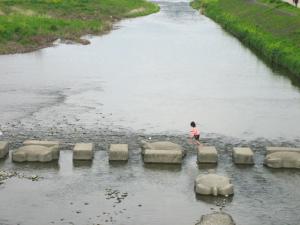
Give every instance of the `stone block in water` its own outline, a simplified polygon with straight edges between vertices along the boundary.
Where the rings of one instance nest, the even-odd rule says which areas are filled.
[[[52,149],[54,159],[58,159],[59,157],[60,152],[59,149],[59,145],[60,145],[59,141],[55,141],[41,140],[27,140],[23,142],[23,145],[36,145],[40,146],[49,147]]]
[[[282,151],[280,152],[276,152],[269,154],[265,157],[264,164],[269,167],[274,168],[300,168],[300,152],[292,151],[293,152],[287,151],[289,152]]]
[[[16,162],[27,162],[25,161],[32,162],[49,162],[55,159],[54,156],[53,152],[53,148],[49,147],[42,146],[36,145],[27,145],[20,148],[16,150],[13,150],[12,155],[12,160]]]
[[[177,149],[171,150],[160,150],[146,149],[144,152],[144,162],[147,163],[160,163],[177,164],[181,164],[182,162],[183,154],[182,150]]]
[[[279,152],[299,152],[300,154],[300,148],[288,147],[267,147],[266,149],[267,155],[272,153]]]
[[[195,183],[195,189],[196,193],[204,195],[215,195],[213,196],[221,195],[225,196],[232,195],[233,193],[233,185],[232,185],[230,180],[228,177],[222,176],[215,174],[207,174],[205,175],[200,175],[196,178]]]
[[[202,216],[200,222],[195,225],[235,225],[235,223],[231,216],[229,214],[222,212],[217,212],[213,213],[205,215]]]
[[[94,154],[94,144],[92,143],[77,143],[74,148],[73,151],[73,159],[76,160],[91,160],[93,158]]]
[[[0,141],[0,158],[3,158],[8,154],[9,150],[9,143],[5,141]]]
[[[199,146],[198,148],[197,159],[198,163],[217,163],[218,159],[218,156],[216,148],[213,146]]]
[[[128,145],[126,144],[111,144],[109,150],[109,160],[112,161],[127,161],[128,159]]]
[[[146,149],[155,150],[178,150],[182,151],[183,156],[185,155],[185,151],[181,148],[181,146],[175,143],[174,143],[167,141],[152,142],[141,141],[142,154],[144,154]]]
[[[237,164],[254,164],[254,155],[253,151],[249,148],[243,147],[244,148],[239,147],[241,148],[234,148],[233,151],[233,155],[232,153],[234,163]]]

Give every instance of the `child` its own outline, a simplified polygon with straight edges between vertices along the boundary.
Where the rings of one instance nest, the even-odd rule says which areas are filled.
[[[200,132],[196,127],[196,125],[194,121],[193,120],[190,124],[192,128],[190,132],[190,139],[192,143],[196,143],[197,145],[201,145],[200,141],[199,140],[200,136]],[[193,137],[194,139],[196,141],[193,141]]]

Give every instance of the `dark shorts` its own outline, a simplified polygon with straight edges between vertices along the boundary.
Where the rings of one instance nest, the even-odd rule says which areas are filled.
[[[198,140],[199,142],[200,135],[194,135],[195,140]]]

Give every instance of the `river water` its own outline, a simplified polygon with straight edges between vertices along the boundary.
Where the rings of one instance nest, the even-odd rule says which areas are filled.
[[[230,213],[238,224],[249,225],[261,224],[288,225],[299,225],[300,195],[298,189],[300,182],[300,172],[296,170],[271,170],[262,165],[265,147],[269,145],[300,146],[300,91],[298,82],[289,78],[283,71],[270,68],[260,58],[208,18],[191,9],[188,2],[170,1],[159,3],[162,11],[153,15],[119,22],[110,34],[99,37],[87,37],[92,42],[89,46],[58,44],[53,47],[26,54],[0,56],[0,108],[1,112],[0,127],[4,134],[1,139],[9,139],[15,148],[26,138],[39,138],[60,139],[64,145],[59,162],[44,165],[36,164],[13,164],[9,158],[0,161],[0,169],[13,170],[45,177],[37,182],[13,178],[0,185],[0,224],[143,224],[156,225],[171,224],[175,225],[194,224],[202,214],[220,210],[216,205],[222,198],[205,198],[194,195],[193,182],[198,173],[206,173],[208,168],[215,168],[217,172],[231,177],[235,186],[235,196],[228,200],[224,211]],[[182,145],[189,152],[182,166],[147,166],[142,163],[138,142],[150,136],[155,140],[169,139]],[[191,120],[195,120],[202,131],[203,142],[217,146],[220,156],[218,166],[197,166],[194,148],[188,144],[185,137]],[[72,144],[78,141],[94,141],[98,150],[92,164],[73,163],[71,154]],[[251,146],[256,152],[256,165],[252,167],[235,167],[231,161],[232,146]],[[108,145],[113,142],[129,143],[130,159],[127,164],[108,164],[106,150]],[[127,192],[128,196],[121,203],[115,204],[113,199],[106,199],[107,189],[118,190],[122,193]]]

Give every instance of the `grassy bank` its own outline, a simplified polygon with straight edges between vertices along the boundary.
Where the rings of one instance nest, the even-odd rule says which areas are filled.
[[[98,34],[109,30],[113,22],[117,21],[123,18],[127,18],[141,16],[153,13],[159,10],[158,6],[145,0],[0,0],[0,54],[24,52],[48,46],[57,38],[67,39],[86,43],[79,38],[85,34]]]
[[[194,0],[191,4],[193,8],[201,9],[206,15],[214,20],[244,43],[253,48],[260,53],[270,62],[277,65],[281,65],[300,78],[300,10],[286,3],[276,0]]]

